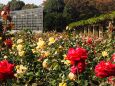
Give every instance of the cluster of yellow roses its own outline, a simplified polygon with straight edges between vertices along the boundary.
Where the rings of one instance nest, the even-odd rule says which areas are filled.
[[[18,54],[20,57],[24,56],[25,52],[24,50],[23,39],[18,39],[17,42],[17,48]]]
[[[27,71],[27,67],[26,67],[22,65],[18,65],[17,64],[16,69],[15,77],[19,78],[23,77],[23,76],[26,72]]]

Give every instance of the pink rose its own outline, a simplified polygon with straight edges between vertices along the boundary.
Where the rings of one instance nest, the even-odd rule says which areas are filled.
[[[86,41],[87,44],[92,44],[92,38],[89,37]]]

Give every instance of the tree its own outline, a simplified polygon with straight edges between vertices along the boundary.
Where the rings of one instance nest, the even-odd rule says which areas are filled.
[[[62,31],[65,26],[65,20],[63,16],[63,12],[64,8],[65,5],[63,0],[47,0],[44,4],[44,29],[47,30],[51,30]]]
[[[22,6],[25,6],[25,3],[23,1],[17,0],[13,0],[8,3],[10,6],[10,8],[12,11],[16,10],[20,10],[24,7]]]
[[[68,4],[69,5],[67,5],[64,7],[63,16],[66,20],[66,24],[68,24],[74,21],[76,21],[79,14],[78,13],[75,9],[75,8]]]
[[[77,13],[77,18],[78,20],[90,18],[91,17],[96,16],[100,14],[99,10],[95,7],[95,0],[64,0],[65,4],[68,5],[72,6],[74,9],[73,13],[75,10]],[[78,14],[79,14],[79,15],[78,16]]]
[[[65,5],[63,0],[47,0],[44,5],[44,11],[46,12],[50,12],[48,13],[53,12],[63,12],[64,6]]]
[[[32,4],[26,4],[25,7],[24,5],[22,9],[30,9],[37,8],[39,6]]]

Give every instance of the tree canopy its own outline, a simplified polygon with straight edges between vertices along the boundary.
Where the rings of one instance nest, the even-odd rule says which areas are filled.
[[[21,8],[24,9],[30,9],[37,8],[39,6],[32,4],[26,4],[26,5]]]
[[[13,0],[8,3],[10,6],[10,10],[14,11],[15,10],[20,10],[24,7],[22,6],[25,6],[25,3],[23,1],[17,0]]]

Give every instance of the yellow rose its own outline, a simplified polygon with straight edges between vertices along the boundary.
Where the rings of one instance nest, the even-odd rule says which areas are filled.
[[[2,40],[2,37],[0,37],[0,40]]]
[[[9,57],[5,55],[4,58],[5,59],[7,59]]]
[[[16,46],[14,43],[12,46],[12,48],[13,50]]]
[[[66,54],[63,55],[64,59],[68,56]]]
[[[17,64],[16,69],[19,69],[20,67],[20,65],[18,65]]]
[[[23,39],[18,39],[17,42],[17,44],[19,44],[23,43]]]
[[[37,48],[36,46],[37,49],[44,48],[45,44],[45,42],[41,39],[40,38],[37,44]]]
[[[22,78],[24,74],[20,73],[21,74],[17,73],[16,73],[13,75],[17,78]]]
[[[45,59],[42,64],[43,68],[48,69],[49,67],[48,59]]]
[[[43,58],[44,57],[48,57],[50,54],[50,52],[46,51],[42,53]]]
[[[20,51],[19,50],[18,55],[22,57],[23,56],[25,55],[25,51]]]
[[[59,86],[67,86],[67,83],[63,82],[59,83]]]
[[[102,55],[104,57],[108,56],[108,54],[105,50],[104,52],[103,50]]]
[[[19,44],[18,46],[17,44],[17,49],[18,51],[22,51],[24,47],[23,45]]]
[[[68,78],[71,80],[76,80],[77,78],[76,74],[73,74],[71,71],[68,75]]]
[[[34,49],[32,49],[32,52],[35,53],[37,51]]]
[[[67,83],[64,83],[63,86],[67,86]]]
[[[13,37],[10,39],[14,40],[16,38]]]
[[[54,43],[55,43],[56,39],[55,41],[55,38],[51,37],[50,36],[48,45],[50,45]]]
[[[45,51],[45,55],[47,58],[50,54],[51,53],[47,51],[46,53]]]
[[[26,72],[27,71],[27,67],[26,67],[22,65],[18,65],[16,66],[17,72],[19,75],[21,73],[22,74]]]

